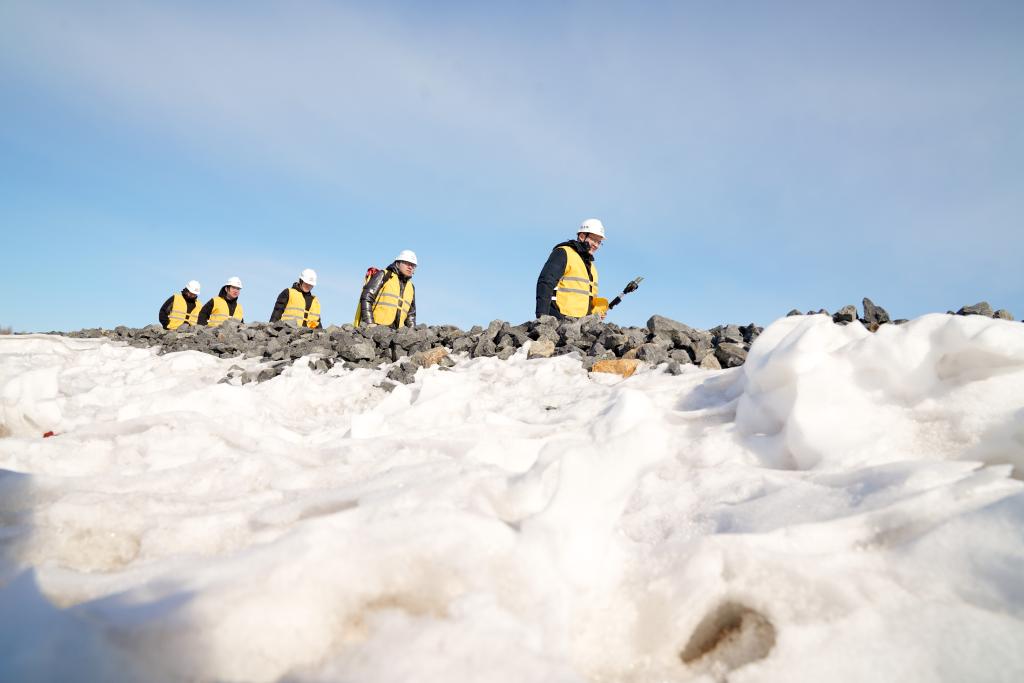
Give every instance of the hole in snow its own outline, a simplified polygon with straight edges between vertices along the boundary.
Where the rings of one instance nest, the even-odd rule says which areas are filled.
[[[763,614],[738,603],[726,602],[711,611],[698,625],[680,654],[682,661],[695,670],[710,674],[717,679],[722,679],[726,673],[767,656],[773,647],[776,639],[775,628]]]

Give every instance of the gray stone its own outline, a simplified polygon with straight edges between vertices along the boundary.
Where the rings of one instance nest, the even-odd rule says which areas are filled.
[[[745,341],[743,333],[739,326],[734,324],[719,326],[711,330],[715,337],[715,342],[719,344],[724,342],[741,344]]]
[[[495,343],[485,336],[481,336],[478,342],[472,351],[472,357],[490,357],[496,355],[496,351],[497,351]]]
[[[666,370],[668,374],[676,376],[682,374],[683,370],[681,364],[675,360],[668,362]]]
[[[1014,319],[1013,315],[1008,311],[1004,309],[1000,309],[995,312],[992,317],[994,318],[1006,320],[1013,321]]]
[[[887,311],[883,308],[874,304],[869,298],[865,297],[862,301],[862,306],[864,314],[864,321],[868,323],[875,323],[879,325],[885,324],[892,321]]]
[[[993,310],[988,302],[983,301],[970,306],[964,306],[957,311],[957,315],[981,315],[989,317],[993,317]]]
[[[622,346],[627,343],[628,337],[623,333],[616,331],[605,331],[605,332],[600,339],[600,343],[603,347],[614,350]]]
[[[669,352],[669,357],[672,361],[683,364],[689,364],[693,362],[693,359],[687,350],[683,349],[676,349]]]
[[[791,309],[786,315],[786,317],[799,316],[803,314],[798,310],[796,309]]]
[[[454,340],[452,345],[452,349],[454,353],[465,352],[470,352],[476,345],[473,339],[468,336],[463,336]]]
[[[367,341],[342,340],[337,343],[336,348],[338,355],[345,360],[354,362],[364,360],[373,360],[376,356],[376,350],[375,345]]]
[[[581,321],[577,319],[570,319],[568,318],[561,321],[558,326],[559,338],[566,343],[580,339],[582,335]]]
[[[499,335],[506,330],[509,329],[508,323],[500,320],[492,320],[484,332],[485,338],[491,341],[496,341]]]
[[[664,346],[653,343],[645,343],[638,348],[637,353],[637,358],[653,365],[659,364],[668,360],[668,354]]]
[[[256,381],[259,383],[272,379],[280,374],[284,369],[280,367],[275,367],[271,368],[265,368],[259,371],[256,377]]]
[[[653,315],[647,322],[646,326],[650,333],[655,335],[659,335],[663,334],[667,336],[672,330],[679,330],[688,333],[694,329],[689,326],[677,321],[658,315]]]
[[[412,383],[419,366],[412,362],[407,360],[403,360],[392,367],[387,374],[387,379],[404,384],[408,384]]]
[[[851,323],[857,319],[857,311],[855,306],[851,305],[846,305],[840,309],[837,313],[833,315],[833,321],[837,323]]]
[[[723,368],[728,368],[740,366],[745,362],[747,356],[747,352],[742,345],[731,343],[722,343],[715,350],[715,356]]]

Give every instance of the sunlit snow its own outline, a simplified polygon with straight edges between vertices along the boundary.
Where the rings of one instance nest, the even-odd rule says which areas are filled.
[[[712,372],[690,367],[679,377],[649,367],[628,378],[586,373],[574,357],[460,360],[452,370],[421,369],[414,384],[383,391],[381,369],[313,373],[304,359],[271,382],[238,386],[218,382],[234,362],[192,352],[163,355],[109,342],[34,335],[0,337],[0,680],[111,681],[716,681],[1024,681],[1024,324],[974,316],[931,315],[871,334],[858,324],[840,327],[824,316],[785,317],[764,330],[742,368]]]

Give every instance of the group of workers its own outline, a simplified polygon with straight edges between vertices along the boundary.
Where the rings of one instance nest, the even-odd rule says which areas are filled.
[[[607,301],[598,297],[598,273],[593,257],[605,239],[605,228],[600,220],[592,218],[581,222],[575,239],[560,243],[553,248],[537,279],[535,316],[552,315],[558,318],[579,318],[594,313],[604,316],[608,308]],[[418,264],[416,254],[410,250],[402,250],[392,263],[382,270],[371,268],[366,275],[353,322],[357,326],[375,324],[397,328],[416,325],[416,299],[412,279]],[[160,308],[159,319],[165,329],[177,329],[183,325],[217,327],[232,317],[244,323],[244,308],[238,300],[243,282],[237,277],[230,277],[216,295],[200,307],[200,283],[193,279],[179,292],[168,298]],[[316,328],[321,326],[321,312],[319,298],[311,292],[317,283],[317,273],[311,269],[304,269],[294,283],[278,295],[269,322],[293,321],[300,326]]]

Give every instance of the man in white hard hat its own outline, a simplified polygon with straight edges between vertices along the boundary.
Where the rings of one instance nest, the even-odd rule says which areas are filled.
[[[418,265],[417,255],[412,250],[403,250],[398,254],[393,262],[383,270],[369,273],[361,293],[359,306],[354,321],[356,325],[377,324],[385,325],[397,329],[403,326],[416,326],[416,314],[415,289],[411,280]]]
[[[543,315],[552,315],[559,318],[581,318],[596,311],[603,316],[604,311],[594,309],[594,300],[598,293],[598,273],[593,257],[605,239],[605,229],[601,221],[595,218],[590,218],[583,221],[578,229],[576,239],[560,243],[554,247],[537,280],[535,313],[538,318]]]
[[[198,302],[198,297],[200,293],[200,282],[191,279],[180,292],[174,294],[165,301],[159,311],[158,318],[164,329],[175,330],[183,325],[196,326],[201,307]]]
[[[300,273],[297,281],[279,294],[269,322],[284,321],[295,321],[301,327],[316,328],[320,326],[320,303],[318,297],[310,293],[317,282],[317,275],[315,271],[307,268]]]
[[[198,324],[213,327],[217,327],[224,323],[230,317],[244,323],[244,310],[238,299],[242,286],[241,280],[237,277],[230,277],[219,291],[218,295],[212,298],[202,309],[199,315]]]

